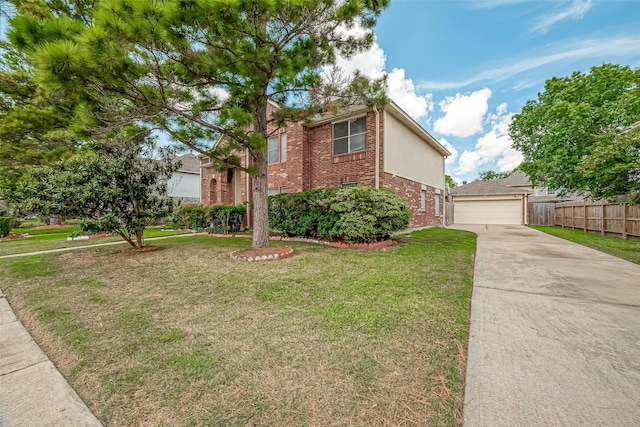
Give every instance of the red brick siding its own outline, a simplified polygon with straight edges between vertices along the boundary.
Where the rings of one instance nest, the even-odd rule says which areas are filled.
[[[443,225],[443,220],[444,198],[442,193],[440,197],[440,216],[435,216],[435,201],[436,189],[426,185],[426,210],[421,210],[421,198],[422,184],[403,178],[384,173],[381,188],[390,189],[407,201],[411,209],[410,228],[428,226],[438,226]]]
[[[268,165],[268,182],[269,188],[279,188],[286,187],[288,192],[296,192],[303,191],[304,171],[304,129],[302,125],[297,123],[289,123],[286,128],[280,130],[279,133],[286,132],[287,138],[287,146],[286,161]]]
[[[358,152],[333,156],[333,123],[327,123],[308,129],[308,139],[309,143],[307,165],[308,171],[305,189],[333,187],[337,187],[346,182],[352,182],[371,187],[375,186],[375,113],[369,112],[366,119],[367,133],[365,150]],[[380,136],[382,141],[383,130],[382,116],[381,121]]]

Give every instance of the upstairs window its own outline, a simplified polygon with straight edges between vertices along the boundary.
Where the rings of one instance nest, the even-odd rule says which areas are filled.
[[[333,154],[336,155],[356,152],[365,150],[366,146],[366,117],[359,118],[333,124]]]
[[[282,134],[269,137],[267,141],[268,142],[267,153],[267,164],[273,164],[286,161],[286,156],[287,144],[286,133],[282,133]]]
[[[268,138],[268,156],[267,163],[270,164],[277,163],[278,161],[279,148],[278,145],[278,138],[277,136],[273,136]]]
[[[280,136],[280,150],[281,152],[280,157],[280,161],[282,162],[286,162],[287,146],[287,137],[286,133],[282,133]]]

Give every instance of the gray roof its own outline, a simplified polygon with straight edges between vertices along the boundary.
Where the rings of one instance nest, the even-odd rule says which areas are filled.
[[[500,180],[496,179],[487,181],[483,180],[479,180],[460,186],[450,189],[453,196],[471,195],[493,195],[516,194],[529,194],[532,192],[525,189],[501,185]]]
[[[527,176],[523,171],[517,171],[508,176],[509,177],[493,180],[502,185],[514,187],[525,186],[531,186],[531,183]]]
[[[179,171],[184,172],[198,174],[200,173],[200,162],[199,158],[195,155],[191,153],[188,153],[181,156],[177,156],[172,159],[175,161],[181,161],[182,165]]]

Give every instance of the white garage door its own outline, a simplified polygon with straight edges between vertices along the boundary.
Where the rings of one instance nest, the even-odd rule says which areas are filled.
[[[454,223],[459,224],[522,224],[522,214],[521,209],[522,203],[520,199],[510,199],[508,200],[492,200],[472,201],[458,200],[454,201]]]

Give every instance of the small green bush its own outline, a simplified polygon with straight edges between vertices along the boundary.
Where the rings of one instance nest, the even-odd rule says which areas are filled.
[[[377,190],[367,187],[349,187],[320,189],[297,193],[292,193],[276,195],[269,198],[269,209],[271,226],[289,236],[355,243],[369,243],[390,238],[392,232],[404,229],[408,226],[410,215],[409,206],[404,200],[390,190]]]
[[[6,216],[2,216],[1,218],[0,216],[0,237],[4,237],[9,235],[10,229],[10,217]]]
[[[215,206],[208,209],[208,217],[212,225],[212,231],[216,233],[221,233],[226,234],[241,231],[242,227],[242,223],[247,209],[243,206],[221,205],[223,206]]]
[[[194,207],[186,206],[188,207],[183,207],[179,210],[174,222],[179,223],[188,229],[201,229],[207,227],[208,223],[207,219],[207,210],[202,207]]]

